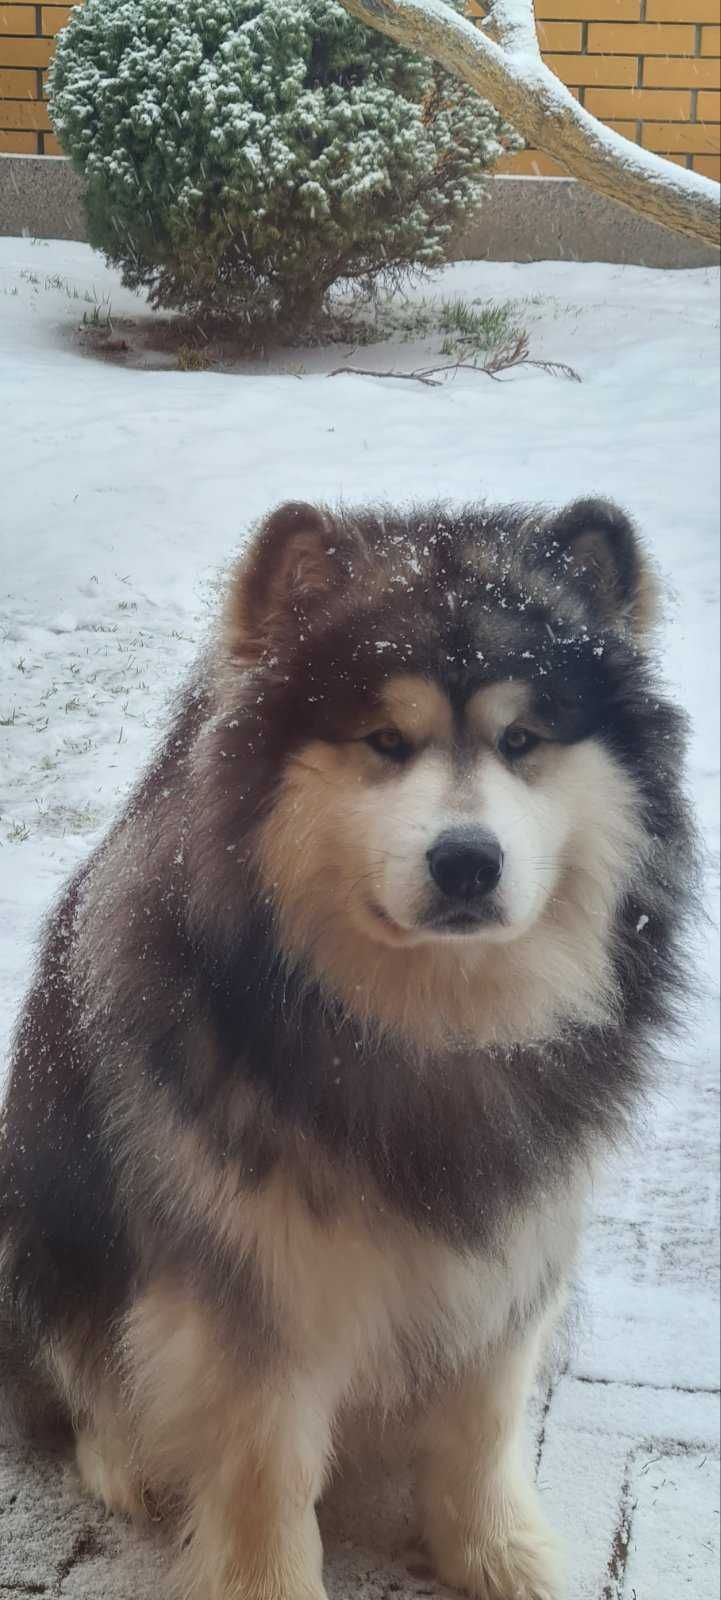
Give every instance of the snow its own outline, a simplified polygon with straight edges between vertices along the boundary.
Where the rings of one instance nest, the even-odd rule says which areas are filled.
[[[660,651],[668,680],[693,715],[691,779],[709,851],[709,907],[715,911],[718,879],[718,272],[667,273],[603,265],[466,263],[445,270],[432,292],[521,302],[533,354],[576,366],[582,387],[523,367],[499,383],[464,371],[438,389],[378,377],[327,377],[340,351],[295,352],[306,375],[256,365],[238,373],[127,370],[83,356],[74,334],[89,292],[111,299],[115,316],[139,306],[86,246],[2,240],[0,244],[0,471],[2,502],[0,600],[0,1062],[28,975],[38,924],[68,873],[103,832],[158,736],[167,701],[191,659],[215,601],[218,576],[251,521],[280,498],[473,497],[559,502],[593,491],[617,497],[639,519],[674,591]],[[537,1413],[541,1484],[551,1517],[569,1545],[571,1600],[709,1600],[718,1593],[718,937],[714,920],[698,931],[699,994],[689,1005],[689,1032],[661,1064],[659,1092],[630,1147],[615,1155],[593,1199],[580,1281],[578,1324],[563,1369]],[[8,1574],[50,1584],[51,1532],[37,1544],[38,1506],[46,1504],[33,1469],[0,1452],[0,1580],[5,1576],[7,1516],[19,1565]],[[142,1597],[149,1569],[97,1523],[94,1560],[67,1580],[63,1593]],[[381,1596],[390,1590],[373,1557],[342,1549],[331,1566],[330,1594]],[[431,347],[394,344],[342,357],[383,371],[430,363]],[[81,1524],[69,1489],[55,1483],[56,1526],[71,1545]],[[409,1578],[401,1595],[434,1592]],[[19,1509],[9,1512],[8,1481]]]
[[[540,59],[540,49],[533,0],[493,0],[490,9],[480,25],[487,35],[500,43],[508,54],[524,56],[531,61]]]

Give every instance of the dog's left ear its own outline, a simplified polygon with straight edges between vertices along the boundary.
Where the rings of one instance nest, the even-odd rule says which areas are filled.
[[[602,623],[628,628],[633,633],[642,634],[653,628],[657,618],[657,586],[655,576],[633,524],[624,511],[612,502],[598,498],[577,500],[549,519],[541,533],[536,548],[539,559],[552,563],[563,582],[577,588],[591,610]]]

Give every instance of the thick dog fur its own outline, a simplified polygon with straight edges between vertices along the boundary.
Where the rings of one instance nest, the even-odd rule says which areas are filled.
[[[8,1400],[24,1426],[67,1419],[86,1487],[121,1512],[165,1502],[179,1518],[175,1587],[182,1600],[323,1600],[322,1555],[315,1514],[342,1419],[356,1407],[406,1410],[417,1430],[419,1522],[441,1578],[480,1600],[557,1600],[563,1590],[557,1558],[540,1517],[519,1444],[525,1399],[572,1267],[585,1185],[598,1152],[620,1132],[647,1079],[655,1030],[667,1023],[682,979],[679,946],[693,870],[693,841],[682,792],[683,720],[659,691],[647,646],[655,605],[653,576],[629,520],[606,502],[586,501],[558,514],[486,507],[343,511],[284,505],[262,525],[231,577],[221,621],[156,760],[107,839],[71,884],[49,923],[36,978],[19,1025],[0,1143],[0,1347]],[[490,829],[504,851],[501,881],[476,923],[444,922],[427,865],[436,836],[470,826]]]

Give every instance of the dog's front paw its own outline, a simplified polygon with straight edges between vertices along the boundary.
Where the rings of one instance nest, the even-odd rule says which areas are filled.
[[[261,1575],[222,1575],[211,1571],[207,1580],[192,1576],[182,1566],[176,1573],[173,1594],[180,1600],[329,1600],[324,1586],[310,1579],[306,1582],[293,1576],[289,1577],[272,1569]]]
[[[117,1437],[83,1430],[76,1437],[76,1462],[84,1489],[94,1499],[102,1503],[108,1511],[140,1519],[149,1512],[141,1481],[131,1465],[128,1447]]]
[[[487,1529],[464,1539],[461,1535],[444,1549],[434,1551],[437,1574],[443,1582],[475,1600],[562,1600],[564,1589],[558,1548],[543,1523],[513,1523],[506,1529],[491,1524]]]
[[[288,1538],[289,1529],[266,1526],[264,1538],[252,1540],[254,1529],[241,1519],[214,1516],[214,1506],[206,1507],[206,1516],[197,1504],[182,1537],[172,1588],[173,1600],[328,1600],[322,1577],[322,1550],[317,1523],[314,1515],[295,1528],[295,1538]]]

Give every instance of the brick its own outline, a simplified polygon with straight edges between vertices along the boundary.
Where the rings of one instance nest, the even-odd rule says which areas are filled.
[[[703,156],[695,154],[692,158],[693,170],[697,171],[717,181],[721,181],[721,155],[717,156]]]
[[[0,120],[4,125],[6,129],[34,130],[44,130],[50,128],[50,124],[47,106],[41,101],[25,101],[8,99],[0,102]]]
[[[721,120],[721,93],[703,92],[698,95],[697,115],[699,122],[717,122]]]
[[[691,112],[691,92],[679,90],[658,91],[654,90],[589,88],[584,101],[587,109],[602,120],[620,116],[656,119],[688,120]]]
[[[589,110],[604,123],[612,117],[628,117],[653,118],[659,122],[663,119],[669,122],[686,122],[691,115],[691,92],[682,90],[588,90],[584,100]]]
[[[714,27],[705,27],[702,29],[701,52],[702,56],[712,56],[717,57],[721,55],[721,26]]]
[[[36,35],[36,16],[34,6],[24,5],[0,5],[0,34]]]
[[[600,53],[640,55],[693,55],[695,48],[695,29],[692,25],[652,24],[593,24],[589,26],[588,49],[590,53]]]
[[[637,129],[637,125],[636,121],[619,120],[608,120],[607,126],[609,127],[634,143],[638,142],[636,135]]]
[[[51,41],[38,38],[14,38],[0,34],[0,66],[10,66],[43,68],[48,65],[52,54],[53,46]]]
[[[570,175],[553,158],[540,151],[534,150],[528,150],[510,155],[499,162],[496,171],[501,174],[515,175],[567,177]]]
[[[679,152],[683,151],[704,154],[711,154],[721,150],[721,126],[715,127],[710,124],[693,124],[659,123],[645,122],[642,132],[642,143],[645,148],[661,153]]]
[[[0,101],[7,98],[19,98],[38,99],[37,75],[34,71],[8,70],[0,68]],[[2,116],[0,111],[0,123],[2,120]]]
[[[546,63],[568,86],[601,85],[609,87],[635,85],[637,80],[637,61],[631,57],[607,57],[565,54],[545,54]]]
[[[535,15],[542,19],[555,18],[564,20],[623,21],[638,21],[641,16],[641,0],[535,0]],[[703,0],[694,0],[694,3],[703,3]]]
[[[68,6],[50,6],[41,8],[41,31],[43,35],[53,37],[68,23],[73,7]]]
[[[703,59],[697,57],[679,59],[647,58],[643,64],[643,87],[687,87],[691,89],[708,89],[721,88],[721,61],[709,58]]]
[[[719,15],[719,0],[646,0],[646,21],[651,22],[674,22],[715,23]]]
[[[538,27],[538,38],[543,51],[580,51],[582,46],[582,27],[580,23],[570,22],[539,22]]]
[[[0,154],[36,154],[38,149],[37,133],[26,133],[14,130],[12,131],[0,131]],[[0,121],[2,118],[2,106],[0,106]]]
[[[46,133],[44,139],[44,153],[47,155],[60,156],[64,155],[63,149],[55,135],[51,133]]]

